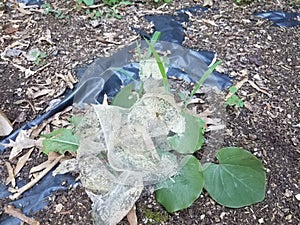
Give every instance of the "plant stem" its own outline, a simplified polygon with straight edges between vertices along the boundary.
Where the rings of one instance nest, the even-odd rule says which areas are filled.
[[[204,82],[208,77],[215,69],[216,67],[222,63],[222,61],[219,61],[215,62],[212,66],[211,65],[208,69],[203,75],[199,81],[195,86],[192,91],[189,98],[188,99],[185,103],[185,107],[190,102],[197,91],[202,85]]]

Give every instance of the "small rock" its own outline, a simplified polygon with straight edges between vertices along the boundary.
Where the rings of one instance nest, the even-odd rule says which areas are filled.
[[[259,224],[260,224],[264,223],[264,219],[262,218],[261,218],[258,220]]]
[[[260,76],[258,75],[260,74],[256,74],[252,77],[257,80],[261,80]]]
[[[284,196],[288,198],[292,196],[293,194],[293,192],[287,189],[286,188],[284,195]]]
[[[22,53],[22,51],[18,49],[14,48],[12,49],[8,48],[5,52],[6,53],[4,53],[6,57],[10,57],[14,58],[12,57],[17,57],[21,55]]]
[[[62,210],[64,206],[60,203],[56,205],[55,206],[55,213],[58,213],[62,211],[60,210]]]
[[[286,216],[285,219],[286,220],[291,220],[292,218],[292,214],[290,214]]]
[[[296,194],[298,195],[295,195],[296,199],[300,201],[300,194]]]
[[[220,215],[221,220],[223,220],[226,214],[225,212],[222,212]]]
[[[250,141],[251,140],[256,140],[257,139],[257,135],[253,134],[249,134]]]

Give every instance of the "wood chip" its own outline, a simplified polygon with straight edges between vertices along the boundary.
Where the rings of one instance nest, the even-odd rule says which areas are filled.
[[[53,161],[48,160],[36,166],[31,168],[29,172],[31,174],[36,173],[43,170],[48,167],[49,167],[49,166]]]
[[[204,6],[209,6],[209,7],[213,6],[213,0],[204,0],[203,6],[206,7]]]
[[[21,210],[16,208],[12,205],[5,205],[4,208],[4,212],[9,215],[13,217],[17,218],[26,223],[30,225],[40,225],[40,223],[36,220],[34,218],[30,218],[28,217],[24,214],[23,214]]]
[[[19,28],[15,27],[11,26],[13,27],[9,27],[4,30],[4,32],[8,34],[12,34],[16,32],[18,29]]]
[[[32,98],[35,98],[33,99],[46,95],[53,96],[54,92],[54,90],[52,89],[44,89],[42,90],[41,90],[32,94]]]

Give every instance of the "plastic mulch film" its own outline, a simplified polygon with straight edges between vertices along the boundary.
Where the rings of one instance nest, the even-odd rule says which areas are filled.
[[[90,103],[97,104],[102,103],[104,92],[111,98],[119,91],[121,85],[126,85],[134,80],[139,80],[140,68],[136,42],[130,46],[126,47],[110,57],[96,59],[85,71],[79,85],[79,89],[74,98],[74,102],[79,104],[84,103]],[[155,44],[155,49],[167,58],[168,70],[167,75],[184,79],[189,82],[197,82],[208,68],[208,65],[202,61],[203,56],[198,52],[173,43],[161,41]],[[231,79],[226,75],[215,72],[205,81],[204,85],[217,87],[220,89],[225,89],[231,85]],[[147,43],[141,42],[140,48],[143,50],[148,49]],[[157,64],[154,60],[153,64]]]
[[[44,3],[43,2],[42,0],[18,0],[19,3],[22,3],[26,5],[27,6],[32,5],[36,5],[40,6]]]
[[[271,11],[267,12],[263,12],[255,13],[256,16],[267,19],[271,21],[277,26],[288,27],[292,27],[299,26],[300,24],[300,13],[290,13],[282,11]]]

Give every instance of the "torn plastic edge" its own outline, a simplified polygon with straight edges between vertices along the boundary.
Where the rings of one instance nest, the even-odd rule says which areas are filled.
[[[300,24],[300,13],[290,13],[282,11],[271,11],[267,12],[264,12],[254,13],[255,16],[266,19],[272,21],[275,26],[286,27],[290,27],[299,26]]]

